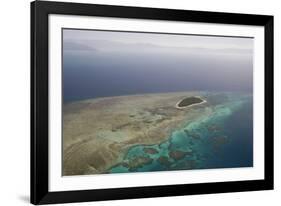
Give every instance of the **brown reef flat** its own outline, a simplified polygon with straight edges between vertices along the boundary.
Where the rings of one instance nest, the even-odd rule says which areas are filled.
[[[165,166],[170,166],[171,164],[171,162],[170,162],[168,157],[164,156],[160,156],[157,160],[159,163]]]
[[[177,160],[183,159],[186,155],[190,154],[192,152],[186,152],[179,150],[172,150],[174,151],[170,151],[169,154],[169,155],[172,159]]]
[[[152,148],[145,148],[143,149],[145,153],[150,154],[157,154],[158,152],[156,149]]]
[[[185,97],[195,95],[197,93],[187,92],[175,93],[151,94],[100,98],[87,100],[66,104],[63,108],[63,175],[77,175],[107,173],[112,166],[121,163],[128,149],[133,146],[141,144],[148,145],[161,143],[167,139],[172,131],[179,127],[184,123],[198,117],[202,112],[198,113],[193,107],[182,109],[176,109],[175,104]],[[139,159],[140,165],[150,161],[146,159]],[[204,112],[211,112],[206,109]],[[155,152],[151,150],[146,152]]]

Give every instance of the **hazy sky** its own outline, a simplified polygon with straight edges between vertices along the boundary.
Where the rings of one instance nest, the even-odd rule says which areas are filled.
[[[213,52],[216,51],[223,51],[223,52],[227,51],[233,53],[246,53],[251,54],[253,47],[253,38],[240,38],[209,36],[185,35],[171,35],[165,34],[125,32],[117,32],[86,30],[71,30],[65,29],[63,33],[64,41],[66,45],[66,49],[75,50],[84,50],[97,49],[105,51],[106,50],[108,51],[118,49],[132,49],[128,47],[134,46],[142,48],[146,47],[145,49],[161,48],[161,50],[166,49],[162,47],[170,48],[185,49],[203,49],[208,53],[207,49]],[[122,43],[123,47],[119,47]]]

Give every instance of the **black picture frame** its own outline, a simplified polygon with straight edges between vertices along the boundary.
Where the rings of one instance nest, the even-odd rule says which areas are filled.
[[[70,202],[93,201],[123,199],[185,195],[204,194],[262,190],[268,190],[273,189],[273,122],[273,16],[245,14],[241,14],[195,11],[131,7],[72,3],[36,1],[31,3],[31,169],[31,203],[36,204],[66,203]],[[85,190],[73,191],[49,192],[48,187],[48,154],[49,150],[48,141],[49,130],[48,132],[49,119],[48,115],[49,107],[48,102],[49,98],[48,93],[49,84],[48,77],[48,14],[76,15],[112,17],[142,19],[199,22],[225,24],[250,25],[264,26],[265,30],[265,46],[264,52],[265,62],[264,67],[265,71],[265,75],[264,79],[265,83],[265,144],[264,149],[265,169],[264,167],[265,177],[263,180],[254,180],[208,183],[154,186],[125,188]]]

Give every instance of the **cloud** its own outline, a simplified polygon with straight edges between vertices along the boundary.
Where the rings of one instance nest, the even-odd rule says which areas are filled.
[[[131,53],[129,54],[138,53],[159,53],[175,55],[173,54],[185,55],[191,55],[202,56],[206,55],[211,56],[224,56],[222,57],[230,56],[228,57],[237,56],[243,56],[247,57],[253,53],[252,48],[248,48],[240,47],[242,48],[232,47],[221,48],[211,47],[203,47],[202,45],[196,46],[192,45],[188,46],[184,45],[185,46],[160,45],[156,43],[146,43],[135,41],[137,42],[129,42],[125,43],[117,40],[86,39],[79,39],[81,40],[73,39],[64,39],[64,51],[77,51],[100,52],[105,52],[124,53],[124,54]]]
[[[97,49],[92,47],[92,46],[77,42],[73,41],[64,41],[63,43],[63,47],[64,51],[96,51]]]

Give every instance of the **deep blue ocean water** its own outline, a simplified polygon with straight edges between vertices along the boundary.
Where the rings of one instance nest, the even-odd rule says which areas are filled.
[[[211,91],[252,92],[252,63],[251,59],[236,59],[195,55],[177,55],[157,53],[155,54],[148,54],[141,52],[131,54],[125,53],[105,53],[94,52],[90,53],[86,52],[75,52],[65,51],[63,55],[63,94],[64,102],[74,101],[99,97],[126,95],[137,94],[188,91]]]

